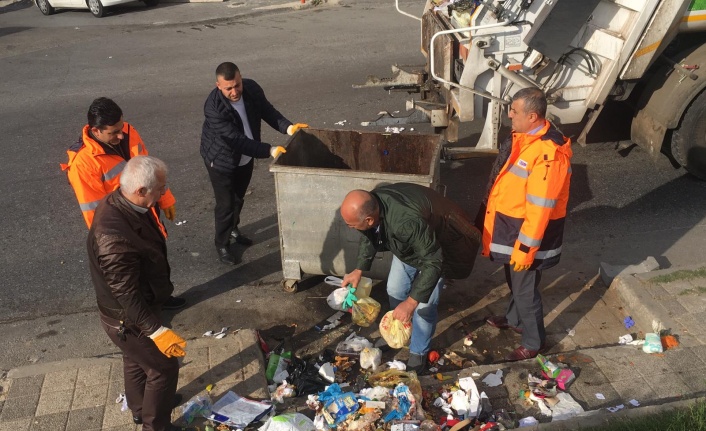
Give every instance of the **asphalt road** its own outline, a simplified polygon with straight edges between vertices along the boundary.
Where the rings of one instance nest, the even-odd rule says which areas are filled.
[[[150,10],[139,4],[127,6],[98,21],[87,11],[65,11],[46,18],[33,6],[25,3],[0,10],[0,140],[3,152],[0,176],[0,277],[0,345],[4,346],[0,370],[39,361],[111,354],[117,351],[98,326],[94,298],[86,264],[85,240],[86,230],[72,191],[58,165],[66,160],[65,149],[79,137],[88,105],[97,96],[113,97],[143,138],[151,154],[164,159],[170,168],[168,182],[177,199],[177,219],[188,221],[179,227],[168,223],[170,256],[176,293],[189,298],[191,305],[171,318],[174,327],[189,338],[223,326],[268,329],[296,324],[299,333],[332,313],[323,299],[329,290],[315,278],[304,283],[296,295],[283,293],[274,188],[268,160],[258,161],[243,215],[242,227],[257,243],[242,253],[243,264],[230,268],[218,263],[212,240],[212,191],[198,151],[203,101],[214,84],[213,69],[222,61],[236,61],[245,76],[258,80],[275,106],[294,122],[308,122],[312,127],[358,129],[361,121],[373,119],[380,110],[403,110],[406,94],[388,94],[380,90],[352,90],[351,84],[363,82],[368,74],[387,76],[390,64],[420,64],[418,24],[394,11],[394,2],[357,1],[297,11],[253,11],[255,7],[276,3],[251,1],[208,4],[166,4]],[[636,263],[653,254],[666,265],[702,263],[702,243],[706,234],[706,185],[635,148],[626,156],[616,151],[616,143],[603,143],[575,149],[571,212],[567,226],[565,259],[545,280],[557,291],[575,292],[595,276],[599,262]],[[442,164],[442,181],[448,185],[449,193],[474,215],[492,160],[482,158]],[[479,258],[469,289],[446,295],[445,304],[471,304],[504,282],[495,265]],[[275,144],[286,143],[286,137],[264,127],[263,140]],[[422,8],[415,3],[402,3],[412,10]],[[346,119],[345,126],[333,125]]]

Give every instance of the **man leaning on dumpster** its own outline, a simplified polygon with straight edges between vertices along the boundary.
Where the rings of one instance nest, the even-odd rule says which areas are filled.
[[[166,233],[154,207],[166,191],[166,166],[161,160],[148,156],[136,156],[129,160],[122,171],[119,188],[106,196],[97,207],[87,241],[90,272],[96,295],[101,324],[110,339],[123,353],[124,383],[127,402],[136,424],[143,424],[142,430],[169,431],[182,429],[171,424],[171,412],[178,400],[176,394],[179,371],[178,357],[185,356],[186,341],[161,323],[160,310],[173,291],[165,241]]]
[[[252,240],[241,233],[238,226],[246,192],[252,176],[254,163],[253,158],[275,157],[287,151],[282,147],[260,142],[261,126],[262,119],[275,130],[292,136],[298,129],[309,127],[302,123],[293,124],[280,113],[266,98],[263,90],[254,80],[242,78],[240,71],[234,63],[224,62],[216,68],[216,86],[209,95],[204,105],[205,118],[202,129],[200,153],[205,163],[214,192],[216,203],[214,211],[215,225],[215,244],[220,262],[234,266],[237,262],[236,257],[229,251],[228,246],[231,240],[238,244],[246,246],[252,245]]]
[[[445,279],[464,279],[470,275],[480,243],[480,234],[469,217],[458,205],[429,188],[410,183],[397,183],[391,185],[381,186],[371,191],[353,190],[345,198],[341,206],[341,215],[346,224],[362,233],[359,248],[356,269],[344,276],[342,284],[357,286],[363,271],[370,270],[376,252],[389,251],[394,255],[387,283],[387,291],[394,318],[406,322],[411,320],[413,327],[407,369],[418,371],[426,368],[428,352],[438,319],[437,308],[441,289]]]

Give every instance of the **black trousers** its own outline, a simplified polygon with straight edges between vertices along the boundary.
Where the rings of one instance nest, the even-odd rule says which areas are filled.
[[[217,248],[227,247],[232,229],[238,227],[240,220],[240,214],[243,207],[245,194],[249,185],[252,176],[254,163],[254,158],[247,164],[236,168],[233,173],[228,174],[215,170],[206,163],[206,166],[214,192],[216,203],[214,211],[215,225],[215,244]]]
[[[171,414],[174,404],[179,372],[179,364],[176,357],[168,358],[160,351],[149,337],[127,333],[124,341],[119,338],[117,328],[102,321],[102,326],[114,344],[120,348],[123,353],[124,378],[125,392],[128,405],[134,416],[141,416],[143,421],[142,431],[163,431],[169,429],[171,422]]]
[[[511,297],[506,314],[509,324],[523,329],[521,344],[528,350],[538,350],[545,339],[545,331],[542,299],[538,287],[541,280],[541,270],[528,270],[517,272],[508,264],[504,264],[506,279],[511,291]]]

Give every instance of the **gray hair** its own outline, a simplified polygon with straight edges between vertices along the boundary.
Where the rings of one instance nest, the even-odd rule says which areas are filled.
[[[145,188],[148,192],[154,190],[157,186],[158,181],[157,177],[160,173],[166,176],[167,172],[167,167],[164,162],[154,157],[148,156],[135,156],[128,161],[123,170],[120,177],[120,186],[123,191],[127,193],[135,193],[141,188]]]
[[[536,113],[541,118],[546,118],[547,101],[543,92],[537,88],[523,88],[515,93],[512,98],[513,102],[521,99],[524,100],[524,106],[525,114]]]

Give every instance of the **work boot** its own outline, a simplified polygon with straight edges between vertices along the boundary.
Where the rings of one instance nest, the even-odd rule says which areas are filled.
[[[186,299],[178,297],[170,296],[164,304],[163,303],[162,309],[169,310],[174,310],[183,308],[186,304],[187,303]]]
[[[410,356],[407,362],[407,366],[406,367],[407,371],[414,371],[418,373],[422,371],[426,370],[427,362],[427,354],[416,354],[410,352]]]
[[[219,260],[223,263],[230,265],[235,265],[239,263],[237,258],[233,255],[230,252],[227,247],[218,247],[217,250],[219,256]]]
[[[251,246],[254,242],[249,238],[245,236],[241,233],[237,227],[231,231],[231,236],[230,234],[231,241],[244,246]]]

